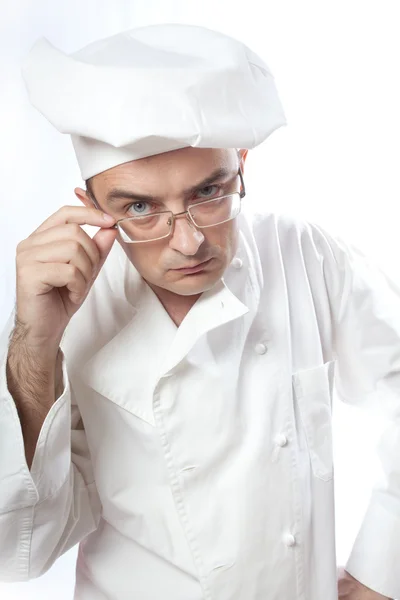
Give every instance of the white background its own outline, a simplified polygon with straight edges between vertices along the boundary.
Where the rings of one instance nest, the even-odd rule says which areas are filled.
[[[21,63],[34,42],[42,35],[64,52],[72,52],[92,41],[137,26],[163,22],[184,22],[208,26],[239,38],[262,56],[274,73],[289,125],[274,133],[263,146],[249,153],[246,170],[247,198],[256,208],[296,214],[318,223],[330,232],[341,236],[375,258],[397,283],[400,278],[398,263],[400,244],[398,229],[400,134],[400,20],[398,0],[245,0],[89,0],[0,0],[0,203],[1,207],[0,264],[0,330],[14,304],[14,258],[16,245],[61,205],[76,203],[72,188],[82,184],[69,138],[56,132],[28,103],[20,74]],[[374,448],[379,430],[373,418],[336,402],[334,419],[337,519],[337,554],[339,563],[345,562],[363,515],[377,470]],[[59,559],[43,578],[22,584],[0,584],[0,595],[3,600],[71,600],[73,595],[76,548]]]

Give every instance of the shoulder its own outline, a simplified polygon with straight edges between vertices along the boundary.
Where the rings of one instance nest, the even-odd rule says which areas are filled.
[[[261,257],[272,248],[278,249],[283,258],[296,254],[301,254],[307,256],[313,255],[323,257],[331,257],[334,261],[341,246],[340,240],[317,223],[290,214],[280,213],[255,212],[246,216],[246,224],[248,231],[253,237]]]

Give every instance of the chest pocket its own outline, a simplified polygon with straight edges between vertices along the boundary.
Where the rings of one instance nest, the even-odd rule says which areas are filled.
[[[312,469],[315,476],[321,480],[328,481],[332,479],[333,475],[332,423],[332,402],[335,362],[331,361],[314,368],[298,371],[292,376],[294,394],[300,417],[305,433]]]

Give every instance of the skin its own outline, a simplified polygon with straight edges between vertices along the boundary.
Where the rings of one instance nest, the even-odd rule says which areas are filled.
[[[240,190],[240,180],[237,174],[240,164],[243,169],[247,151],[241,151],[239,156],[235,149],[203,149],[190,147],[122,164],[93,177],[90,183],[95,198],[101,209],[113,216],[131,216],[141,214],[142,209],[156,211],[169,210],[175,213],[185,211],[190,204]],[[211,289],[222,275],[236,253],[238,233],[236,220],[212,227],[199,230],[183,215],[176,219],[171,237],[152,242],[135,244],[125,243],[118,234],[117,239],[135,268],[154,291],[172,319],[178,325],[203,292]],[[151,196],[157,198],[157,203],[144,205],[127,197],[112,203],[108,200],[108,195],[113,188],[123,189],[132,194]],[[188,195],[184,193],[187,188],[201,183],[218,168],[223,168],[229,171],[227,175]],[[203,271],[193,274],[182,273],[176,269],[194,266],[212,258]],[[75,193],[85,206],[93,207],[93,200],[84,189],[76,188]]]
[[[338,570],[338,600],[393,600],[374,591],[366,587],[354,578],[341,566]]]

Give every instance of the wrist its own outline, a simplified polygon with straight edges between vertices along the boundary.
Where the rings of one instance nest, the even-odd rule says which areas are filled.
[[[23,323],[16,316],[14,328],[10,335],[9,342],[9,357],[19,357],[24,356],[36,362],[38,367],[42,366],[44,368],[54,367],[60,351],[59,345],[62,337],[58,335],[53,338],[46,338],[35,335],[28,326]]]

